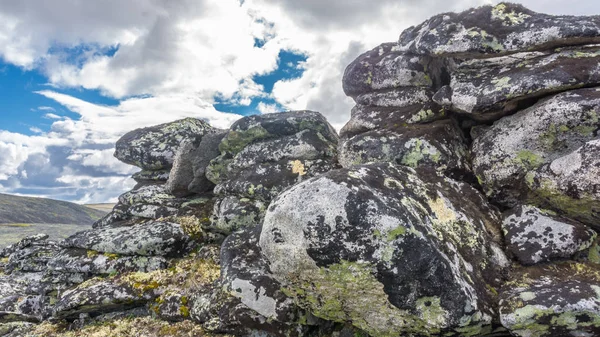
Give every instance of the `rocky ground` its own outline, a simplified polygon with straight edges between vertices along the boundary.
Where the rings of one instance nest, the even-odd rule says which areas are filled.
[[[403,32],[397,42],[385,43],[361,55],[347,67],[343,81],[344,91],[357,102],[351,118],[338,135],[318,112],[299,111],[244,117],[227,130],[217,130],[202,121],[191,118],[130,132],[117,143],[115,157],[140,168],[134,189],[120,196],[116,207],[90,229],[56,242],[38,234],[0,251],[0,336],[335,336],[579,336],[600,335],[600,250],[597,236],[600,214],[599,66],[600,17],[548,16],[513,4],[503,3],[458,13],[441,14]]]

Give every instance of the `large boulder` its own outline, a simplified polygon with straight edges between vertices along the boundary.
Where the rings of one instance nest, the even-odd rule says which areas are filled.
[[[259,224],[269,201],[287,188],[295,184],[338,167],[337,162],[337,133],[320,113],[311,111],[292,111],[288,112],[244,117],[232,125],[231,129],[223,138],[219,146],[221,154],[210,162],[206,170],[206,177],[216,184],[213,192],[221,198],[216,204],[213,226],[228,233],[232,230]]]
[[[559,259],[570,258],[578,252],[589,248],[594,242],[597,236],[595,232],[584,225],[575,221],[557,216],[554,212],[537,208],[532,206],[519,206],[506,214],[502,226],[504,233],[508,252],[516,256],[521,264],[528,265]]]
[[[483,60],[470,60],[461,62],[452,70],[451,81],[448,87],[441,88],[432,99],[438,103],[456,112],[467,114],[474,119],[483,120],[494,120],[501,116],[510,114],[520,109],[530,101],[549,94],[600,84],[600,71],[596,66],[600,59],[600,48],[596,47],[578,47],[566,48],[554,51],[525,53]]]
[[[500,293],[499,309],[501,322],[513,335],[524,337],[567,336],[597,336],[600,332],[600,271],[597,266],[570,262],[536,266],[517,270],[512,276],[510,281],[504,285]]]
[[[600,229],[600,139],[594,139],[584,144],[573,152],[558,158],[528,173],[525,180],[529,189],[532,193],[531,197],[533,201],[553,209],[572,218],[580,221],[592,227],[597,231]]]
[[[442,333],[473,336],[491,331],[495,313],[494,289],[499,281],[500,272],[507,263],[506,257],[494,240],[500,240],[498,215],[479,193],[468,185],[444,177],[430,170],[419,170],[388,164],[371,164],[333,171],[294,186],[281,194],[272,202],[266,214],[260,239],[260,246],[275,279],[282,283],[298,304],[321,318],[338,322],[348,322],[374,336],[409,334],[428,335]]]
[[[455,123],[449,120],[443,120],[424,125],[413,125],[390,129],[370,131],[362,133],[344,141],[340,146],[339,162],[344,167],[374,162],[390,162],[415,168],[427,166],[449,175],[460,176],[471,172],[468,151],[462,132]]]
[[[434,16],[416,27],[412,27],[404,31],[399,38],[399,50],[420,54],[440,56],[453,56],[477,58],[485,58],[494,55],[502,55],[525,51],[540,50],[573,45],[592,44],[600,42],[600,19],[596,16],[583,17],[565,16],[555,16],[533,12],[519,4],[502,2],[495,6],[484,6],[467,10],[460,13],[445,13]]]
[[[171,168],[176,153],[183,141],[187,140],[198,143],[205,134],[213,132],[214,129],[207,123],[201,120],[193,118],[187,118],[173,122],[134,130],[121,137],[116,144],[115,157],[125,163],[137,166],[145,170],[155,171],[167,169]]]
[[[593,88],[570,91],[553,96],[513,115],[500,119],[489,128],[478,130],[472,146],[473,168],[487,196],[496,202],[508,206],[513,206],[526,199],[529,191],[525,178],[528,173],[574,151],[591,139],[595,138],[595,132],[600,126],[598,114],[600,107],[600,92]]]

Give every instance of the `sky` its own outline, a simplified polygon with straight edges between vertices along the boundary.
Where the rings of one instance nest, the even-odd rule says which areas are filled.
[[[119,137],[132,129],[168,122],[187,117],[203,118],[217,128],[226,128],[242,116],[291,110],[309,109],[321,112],[338,130],[348,119],[354,102],[343,94],[341,80],[345,67],[360,54],[384,42],[395,41],[403,30],[439,13],[495,3],[487,0],[149,0],[19,0],[0,2],[0,193],[45,197],[82,203],[114,202],[119,195],[136,184],[130,177],[138,168],[121,163],[113,157],[114,144]],[[585,15],[600,14],[600,2],[596,0],[524,0],[519,2],[536,11],[554,14]]]

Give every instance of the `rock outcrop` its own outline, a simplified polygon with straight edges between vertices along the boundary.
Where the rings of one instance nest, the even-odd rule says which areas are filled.
[[[384,43],[359,57],[346,68],[342,88],[357,103],[339,136],[319,112],[297,111],[243,117],[227,130],[214,129],[205,122],[192,118],[129,132],[117,144],[116,157],[143,170],[133,176],[139,185],[120,196],[113,210],[92,227],[57,243],[40,234],[0,250],[0,336],[108,336],[120,330],[135,336],[193,335],[365,337],[414,336],[469,336],[496,337],[595,336],[600,334],[600,168],[599,110],[600,17],[553,16],[536,13],[514,4],[502,3],[457,13],[441,14],[403,32],[398,42]]]

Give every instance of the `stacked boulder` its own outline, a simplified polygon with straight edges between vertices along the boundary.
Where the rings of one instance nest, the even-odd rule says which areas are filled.
[[[347,67],[344,74],[343,85],[344,92],[355,100],[356,105],[352,110],[351,119],[342,129],[340,133],[342,140],[339,151],[341,165],[345,167],[374,162],[390,162],[411,167],[431,167],[443,173],[461,179],[471,175],[467,144],[457,122],[448,117],[448,112],[432,98],[436,90],[446,79],[447,74],[443,70],[443,62],[428,55],[401,52],[398,43],[385,43],[360,56]]]
[[[403,32],[397,43],[386,43],[360,56],[348,66],[344,75],[344,91],[356,101],[351,119],[341,131],[340,162],[345,167],[368,162],[386,162],[424,169],[430,168],[480,189],[487,199],[482,203],[494,205],[505,211],[501,225],[507,255],[515,260],[507,271],[510,281],[499,288],[498,309],[494,322],[500,323],[513,334],[521,336],[590,336],[600,333],[600,303],[594,284],[599,276],[597,235],[600,210],[600,178],[598,166],[600,88],[600,17],[552,16],[533,12],[520,5],[503,3],[494,6],[486,6],[459,13],[441,14]],[[308,256],[322,269],[313,238],[305,235]],[[380,276],[381,267],[372,272],[385,287],[387,281]],[[440,124],[453,125],[453,132],[441,131]],[[286,227],[281,220],[269,226]],[[286,228],[283,238],[293,234]],[[317,291],[316,295],[325,296],[327,292]],[[284,247],[288,239],[279,239]],[[575,287],[578,294],[568,294]],[[272,221],[268,214],[265,226]]]
[[[309,111],[296,111],[283,113],[251,116],[234,123],[219,145],[220,155],[211,161],[206,170],[207,176],[216,186],[214,190],[215,194],[220,197],[215,206],[215,217],[214,226],[226,233],[250,226],[254,226],[261,223],[267,206],[272,199],[288,187],[312,177],[328,171],[337,168],[337,149],[338,137],[336,132],[320,113]]]

